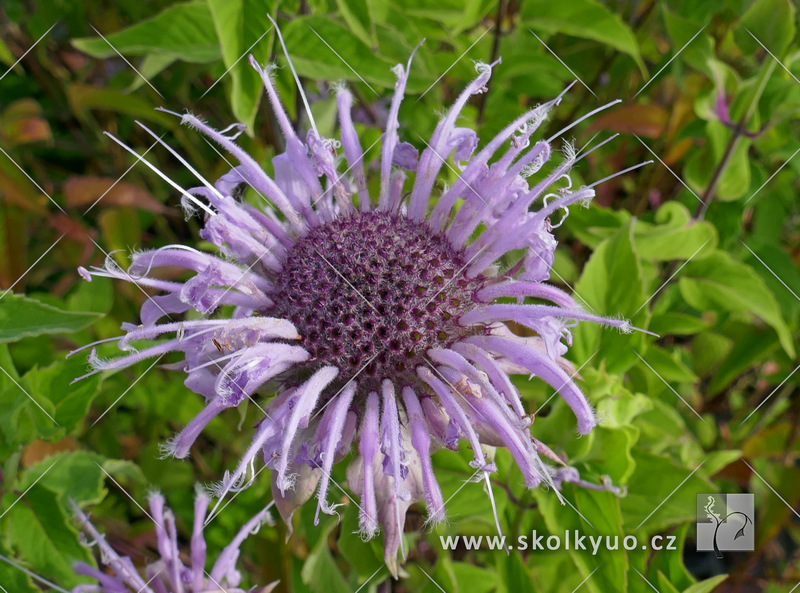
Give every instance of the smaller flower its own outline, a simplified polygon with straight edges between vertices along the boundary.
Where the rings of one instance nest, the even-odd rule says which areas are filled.
[[[140,574],[129,557],[122,557],[113,549],[81,510],[73,503],[77,518],[85,534],[93,539],[87,545],[97,545],[101,554],[101,563],[107,567],[106,571],[97,570],[85,563],[75,564],[76,573],[96,579],[98,584],[87,584],[76,586],[71,593],[125,593],[132,591],[139,593],[245,593],[245,589],[239,588],[241,575],[236,566],[242,542],[251,534],[255,534],[265,521],[271,522],[268,506],[246,523],[232,540],[222,551],[210,571],[206,572],[206,544],[203,534],[209,502],[208,496],[198,489],[195,501],[195,510],[188,567],[181,558],[174,514],[165,504],[164,496],[156,492],[149,496],[150,516],[156,528],[159,559],[146,565]],[[270,593],[277,585],[277,581],[260,589],[248,589],[248,593]]]

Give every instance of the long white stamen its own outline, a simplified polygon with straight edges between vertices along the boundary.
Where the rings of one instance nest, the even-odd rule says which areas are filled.
[[[220,199],[224,199],[224,197],[218,190],[193,167],[176,151],[140,121],[136,120],[137,125],[138,125],[154,138],[174,156],[211,191]]]
[[[596,186],[616,177],[623,175],[629,172],[653,163],[655,161],[650,160],[638,164],[615,173],[600,180],[593,183],[586,188],[590,189],[596,187]]]
[[[497,531],[502,538],[503,544],[508,556],[510,556],[510,550],[508,546],[505,542],[505,537],[500,526],[498,513],[493,493],[488,471],[485,471],[484,474],[487,490],[491,505]]]
[[[185,197],[207,212],[210,216],[214,216],[217,214],[207,206],[174,182],[162,172],[148,161],[146,160],[134,150],[126,145],[108,132],[104,131],[103,133],[128,152],[135,156],[138,160],[142,162],[157,174],[165,181]]]
[[[113,341],[118,341],[126,336],[119,336],[96,341],[71,351],[65,356],[68,358],[74,354],[95,346],[99,344],[105,343]]]
[[[616,133],[604,140],[594,147],[582,154],[577,153],[573,162],[573,164],[577,163],[587,157],[594,152],[610,142],[620,135]]]
[[[548,144],[583,121],[591,117],[595,114],[622,102],[622,99],[617,99],[598,108],[584,115],[573,122],[569,125],[562,129],[546,140]]]
[[[280,30],[277,23],[271,15],[267,14],[267,17],[272,23],[275,28],[277,35],[296,83],[298,91],[300,94],[311,126],[315,133],[320,137],[310,107],[309,103],[305,94],[299,77],[294,67]]]

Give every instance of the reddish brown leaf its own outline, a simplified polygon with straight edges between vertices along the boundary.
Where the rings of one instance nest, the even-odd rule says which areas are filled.
[[[89,207],[99,199],[97,208],[118,207],[130,207],[144,209],[159,214],[165,214],[171,211],[145,190],[135,185],[121,181],[117,182],[114,178],[98,177],[71,177],[63,184],[63,191],[68,207]]]
[[[41,115],[41,106],[32,99],[22,99],[11,104],[0,116],[0,139],[5,146],[14,146],[27,143],[38,142],[52,142],[52,133],[48,123]]]
[[[659,105],[649,104],[644,105],[636,104],[620,106],[596,118],[588,131],[606,130],[629,134],[636,134],[643,137],[656,138],[663,136],[668,117],[668,111]]]
[[[21,461],[22,467],[30,467],[44,459],[52,455],[63,452],[77,450],[76,442],[70,437],[57,442],[47,442],[40,440],[36,440],[22,450]]]

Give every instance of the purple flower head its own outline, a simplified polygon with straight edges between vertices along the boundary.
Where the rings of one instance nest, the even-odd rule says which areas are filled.
[[[250,58],[261,77],[285,140],[285,151],[274,158],[271,176],[233,141],[242,129],[235,125],[219,131],[189,113],[180,121],[211,139],[239,162],[213,186],[167,146],[199,178],[200,186],[181,191],[186,209],[205,215],[202,238],[218,247],[219,256],[178,245],[135,254],[127,272],[110,261],[88,273],[131,281],[163,293],[148,300],[141,309],[141,325],[125,324],[119,346],[129,354],[106,362],[91,356],[94,372],[119,368],[172,352],[183,352],[186,386],[206,398],[207,408],[165,446],[168,453],[183,459],[207,423],[226,409],[251,401],[263,412],[244,457],[213,490],[220,497],[251,484],[258,459],[271,469],[275,504],[288,525],[295,510],[316,493],[318,513],[336,514],[331,498],[333,464],[354,452],[346,474],[350,490],[359,497],[361,534],[368,539],[383,529],[386,563],[396,576],[406,510],[415,502],[425,501],[431,524],[445,519],[444,500],[432,467],[431,454],[443,447],[456,450],[464,440],[474,455],[471,465],[482,480],[496,469],[482,445],[507,447],[531,489],[545,483],[556,490],[565,481],[578,481],[577,472],[561,471],[541,458],[562,461],[530,435],[531,417],[508,375],[534,375],[555,387],[575,413],[579,433],[588,433],[597,423],[592,407],[572,380],[563,355],[571,341],[570,327],[582,320],[630,330],[628,321],[598,317],[582,310],[569,295],[547,283],[556,245],[550,218],[576,202],[585,205],[594,195],[593,185],[573,188],[569,170],[592,151],[578,155],[571,149],[534,184],[528,180],[552,159],[551,139],[534,142],[532,136],[562,96],[520,115],[479,151],[477,133],[456,123],[470,97],[485,92],[494,65],[477,64],[477,74],[440,121],[421,153],[399,138],[398,114],[412,62],[394,67],[397,81],[388,114],[374,185],[369,183],[362,146],[351,119],[353,96],[344,88],[337,89],[340,140],[321,138],[309,113],[311,129],[303,138],[291,125],[269,73]],[[158,269],[177,265],[193,273],[185,283],[158,279]],[[234,189],[243,183],[254,189],[264,201],[258,209],[236,198]],[[515,251],[519,263],[503,271],[498,260]],[[193,308],[206,317],[181,322],[179,316]],[[533,331],[524,337],[509,330],[508,321]],[[234,307],[230,318],[213,316],[223,304]],[[132,345],[140,340],[163,340],[136,352]],[[452,170],[457,180],[448,187],[441,178]],[[546,304],[524,304],[527,296]]]
[[[210,571],[206,571],[206,545],[203,534],[209,502],[208,495],[198,491],[195,501],[195,511],[188,566],[181,558],[174,514],[165,504],[164,497],[156,492],[149,496],[150,516],[155,526],[159,558],[145,567],[142,572],[138,571],[129,557],[120,557],[77,506],[73,505],[78,520],[86,536],[90,538],[89,545],[98,547],[102,564],[108,568],[103,572],[84,563],[78,563],[75,568],[77,573],[97,580],[98,585],[77,585],[71,593],[124,593],[130,591],[141,593],[207,593],[224,590],[230,593],[246,593],[240,586],[241,576],[236,567],[240,546],[249,535],[257,532],[262,523],[271,520],[266,507],[246,524],[222,551]],[[268,593],[273,590],[277,583],[247,592]]]

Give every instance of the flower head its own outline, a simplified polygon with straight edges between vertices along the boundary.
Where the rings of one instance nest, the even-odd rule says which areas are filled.
[[[119,347],[131,353],[110,362],[91,357],[95,370],[116,369],[171,352],[183,352],[186,386],[205,397],[208,407],[166,446],[169,453],[183,459],[206,424],[225,410],[253,400],[264,411],[244,458],[214,489],[219,496],[250,484],[258,457],[271,469],[275,502],[285,521],[316,492],[318,513],[336,513],[330,498],[332,466],[354,451],[347,473],[349,488],[359,497],[360,527],[366,538],[383,528],[386,562],[395,574],[406,510],[414,502],[425,501],[431,523],[445,518],[444,500],[431,464],[431,454],[442,447],[457,449],[462,439],[471,447],[476,475],[495,471],[482,445],[508,447],[530,488],[578,480],[577,471],[544,463],[542,457],[562,463],[547,447],[530,436],[531,417],[508,375],[535,375],[555,387],[575,413],[579,433],[587,433],[597,423],[593,410],[571,378],[564,356],[575,321],[592,321],[629,331],[627,321],[597,317],[580,309],[571,296],[547,283],[556,245],[549,217],[576,202],[586,204],[594,195],[593,186],[573,188],[568,171],[586,155],[571,150],[545,174],[553,140],[532,142],[531,137],[562,96],[520,115],[479,151],[476,131],[456,125],[460,112],[472,95],[484,93],[494,65],[478,64],[476,76],[440,121],[421,153],[398,137],[398,115],[411,63],[394,67],[397,81],[382,141],[377,191],[371,194],[362,147],[351,118],[352,96],[344,87],[338,90],[340,141],[320,137],[309,113],[311,129],[303,139],[291,126],[268,72],[250,59],[262,77],[287,147],[273,159],[271,176],[235,143],[239,125],[218,131],[190,113],[180,119],[230,153],[240,163],[212,185],[187,164],[202,185],[182,192],[185,208],[204,213],[203,238],[219,248],[219,257],[181,245],[136,254],[126,272],[109,260],[104,267],[80,273],[128,280],[164,293],[148,299],[141,309],[141,325],[125,324]],[[180,266],[193,274],[185,283],[158,279],[156,271],[166,266]],[[259,209],[234,197],[239,184],[251,186],[264,200]],[[508,270],[500,270],[499,259],[514,252],[520,260]],[[131,349],[134,341],[170,338],[140,351]],[[174,318],[193,308],[205,318],[183,321]],[[213,316],[223,304],[234,307],[232,317]],[[451,168],[457,180],[447,188],[440,179]],[[507,323],[531,329],[536,335],[517,335]],[[538,182],[529,184],[528,177],[541,171]],[[264,394],[278,394],[265,404]],[[524,304],[527,296],[541,304]]]
[[[141,575],[129,557],[120,557],[79,508],[74,504],[75,513],[85,535],[91,538],[89,545],[96,545],[100,551],[102,564],[108,567],[107,571],[98,570],[84,563],[78,563],[75,568],[76,573],[97,579],[98,585],[79,585],[73,589],[73,593],[123,593],[130,590],[139,593],[163,593],[167,592],[200,593],[223,591],[230,593],[246,593],[240,586],[241,576],[236,567],[241,544],[251,534],[257,532],[262,523],[270,519],[267,508],[261,511],[246,524],[223,550],[209,572],[205,571],[207,550],[203,533],[209,502],[208,495],[198,491],[195,501],[195,511],[190,548],[190,559],[188,567],[181,558],[174,514],[165,504],[164,497],[156,492],[149,496],[150,516],[155,526],[159,559],[147,565]],[[268,593],[274,589],[275,584],[256,590],[260,593]]]

